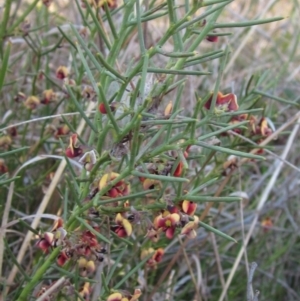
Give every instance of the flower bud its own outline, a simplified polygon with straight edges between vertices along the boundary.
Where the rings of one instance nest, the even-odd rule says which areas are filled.
[[[86,265],[86,269],[88,273],[93,273],[95,270],[96,269],[94,261],[91,260],[87,262]]]
[[[171,100],[168,105],[166,107],[164,112],[164,116],[168,116],[172,113],[173,105]]]
[[[206,38],[207,41],[212,42],[213,42],[213,43],[218,41],[218,36],[214,35],[208,35]]]

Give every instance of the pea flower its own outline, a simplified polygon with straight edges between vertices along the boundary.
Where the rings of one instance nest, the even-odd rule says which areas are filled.
[[[191,202],[193,201],[185,200],[182,203],[181,201],[180,207],[181,205],[181,210],[188,215],[193,216],[197,208],[197,203]]]
[[[127,219],[122,216],[122,214],[118,213],[116,216],[115,221],[117,225],[112,227],[113,231],[120,237],[124,237],[131,236],[132,232],[132,227],[131,223]]]
[[[123,180],[122,180],[117,183],[108,191],[106,195],[110,197],[115,198],[119,196],[125,196],[129,194],[130,192],[130,185]],[[99,190],[101,190],[105,187],[110,184],[110,182],[117,178],[120,175],[117,173],[112,172],[104,175],[103,176],[100,180],[99,183]]]
[[[0,148],[4,148],[6,149],[12,144],[12,140],[10,136],[6,135],[1,137],[0,138]]]
[[[60,136],[64,136],[70,133],[70,127],[69,129],[68,125],[65,124],[59,127],[55,130],[55,134],[54,135],[57,140]]]
[[[79,290],[79,295],[81,296],[80,300],[79,298],[77,299],[78,301],[83,299],[84,300],[90,300],[89,298],[91,293],[91,289],[90,284],[89,282],[85,282],[80,291]]]
[[[106,301],[138,301],[138,300],[141,295],[142,294],[140,289],[135,289],[135,290],[132,296],[129,292],[117,292],[113,293],[107,297]]]
[[[197,232],[195,230],[197,227],[199,222],[199,218],[196,216],[194,216],[194,221],[191,221],[189,222],[182,228],[181,233],[182,235],[186,235],[188,238],[192,239],[196,237],[197,236]]]
[[[146,263],[148,267],[152,268],[156,268],[158,263],[161,261],[164,253],[164,249],[162,248],[158,248],[160,249],[155,250],[152,248],[148,248],[150,249],[146,249],[142,250],[141,255],[141,260],[142,260],[148,256],[153,253],[153,254]]]
[[[224,95],[220,92],[217,93],[216,104],[216,108],[215,106],[216,112],[221,111],[226,111],[224,112],[231,111],[237,111],[239,107],[237,102],[237,98],[235,94],[231,93]],[[210,109],[212,100],[213,98],[213,92],[210,97],[204,106],[208,110]]]
[[[63,220],[59,218],[59,219],[54,222],[54,225],[51,231],[45,232],[41,238],[37,241],[36,246],[40,249],[45,253],[48,253],[50,248],[52,247],[56,247],[59,245],[61,245],[67,234],[67,232],[63,227]]]
[[[154,221],[154,225],[156,229],[161,229],[164,233],[165,231],[166,236],[168,239],[172,239],[175,233],[176,227],[179,223],[180,219],[180,215],[177,213],[170,213],[169,211],[165,210],[164,212],[156,217]]]
[[[96,268],[95,266],[95,262],[92,260],[87,260],[86,258],[82,257],[80,257],[77,262],[80,272],[80,274],[82,277],[86,277],[86,275],[94,272]]]
[[[83,164],[85,169],[88,171],[91,171],[95,164],[97,160],[97,155],[95,151],[96,150],[92,150],[88,152],[87,152],[80,158],[79,163]]]
[[[272,130],[268,127],[268,122],[266,118],[264,117],[262,117],[259,121],[257,125],[253,125],[253,132],[255,135],[259,135],[263,137],[266,137],[272,134]]]
[[[41,103],[46,105],[56,100],[56,95],[53,91],[52,89],[46,89],[48,90],[44,90],[42,94]]]
[[[65,251],[67,250],[62,250],[58,256],[56,261],[59,266],[63,266],[66,262],[67,261],[72,257],[72,253]]]
[[[61,80],[62,80],[68,77],[69,72],[67,67],[63,66],[59,66],[56,71],[56,77]]]
[[[72,134],[70,138],[70,142],[68,148],[67,148],[65,153],[67,157],[72,158],[74,158],[80,156],[83,152],[82,148],[78,146],[77,145],[77,134]]]
[[[37,107],[40,103],[40,101],[38,97],[34,96],[30,96],[25,100],[24,104],[28,109],[33,110],[37,108]]]

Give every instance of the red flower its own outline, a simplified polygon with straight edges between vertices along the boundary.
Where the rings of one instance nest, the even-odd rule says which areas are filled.
[[[182,235],[186,235],[188,238],[192,239],[196,237],[197,235],[195,228],[197,227],[199,220],[200,219],[196,216],[194,216],[194,221],[191,221],[189,222],[182,228],[181,233]]]
[[[130,185],[128,184],[123,180],[122,180],[117,183],[108,191],[106,195],[110,197],[115,198],[119,196],[125,196],[129,194],[130,192]],[[99,183],[99,190],[101,190],[105,187],[110,184],[110,182],[117,178],[120,175],[117,173],[112,172],[104,175],[103,176],[100,180]]]
[[[37,241],[36,246],[43,251],[43,253],[47,254],[49,252],[49,248],[51,248],[51,244],[44,238],[41,238]]]
[[[81,148],[75,145],[77,145],[77,134],[72,134],[70,138],[70,142],[68,148],[66,150],[66,156],[70,158],[74,158],[80,156],[83,152],[82,148]]]
[[[268,127],[268,123],[266,118],[264,117],[263,116],[260,120],[256,129],[256,134],[258,134],[264,137],[266,137],[272,134],[272,130]]]
[[[237,101],[236,95],[232,93],[231,93],[224,95],[220,92],[218,92],[216,100],[216,109],[218,110],[222,110],[226,112],[229,111],[237,111],[239,107]],[[205,108],[209,110],[211,106],[211,104],[213,97],[213,92],[210,97],[206,103],[204,104]]]
[[[261,221],[261,225],[263,228],[264,232],[268,232],[274,225],[272,219],[269,217],[267,217]]]
[[[197,208],[197,203],[191,202],[193,201],[185,200],[180,204],[181,206],[181,210],[188,215],[193,216]]]
[[[180,220],[180,217],[178,213],[171,213],[168,211],[164,211],[164,213],[156,217],[154,221],[154,225],[156,229],[160,229],[164,232],[165,232],[167,238],[172,239],[175,233],[176,227]]]
[[[141,258],[142,260],[148,256],[152,253],[153,253],[152,257],[147,261],[147,266],[151,267],[152,268],[156,268],[158,263],[161,261],[164,253],[164,249],[162,248],[160,248],[156,250],[152,249],[154,248],[150,248],[146,250],[143,250],[141,253]]]
[[[71,253],[70,255],[67,251],[64,250],[58,255],[57,259],[57,263],[59,266],[63,266],[66,262],[71,257]]]
[[[41,102],[42,104],[46,104],[45,105],[50,103],[51,102],[56,100],[56,95],[53,91],[52,89],[48,89],[48,90],[43,91]]]
[[[66,79],[64,78],[68,77],[68,68],[64,66],[59,66],[56,71],[56,77],[61,80]]]
[[[132,233],[132,226],[130,222],[119,213],[116,216],[115,221],[117,225],[114,227],[113,228],[114,232],[120,237],[126,237],[131,235]]]
[[[68,125],[65,124],[57,128],[56,132],[55,133],[55,138],[57,139],[60,137],[58,136],[63,136],[69,134],[70,130],[70,127],[69,129]]]
[[[90,231],[88,230],[86,230],[82,232],[81,239],[82,242],[91,247],[94,247],[98,245],[98,242],[95,234],[94,234]]]

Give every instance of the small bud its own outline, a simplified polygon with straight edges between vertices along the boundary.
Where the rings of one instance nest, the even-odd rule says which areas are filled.
[[[51,102],[56,100],[56,96],[52,89],[48,89],[48,90],[43,91],[41,102],[42,104],[46,104],[45,105],[50,103]]]
[[[98,108],[101,113],[103,114],[107,114],[107,111],[105,107],[104,103],[100,103]],[[112,102],[109,106],[110,110],[113,112],[115,111],[117,107],[117,103],[116,102]]]
[[[164,112],[164,116],[168,116],[172,113],[173,105],[171,100],[168,105],[166,107]]]
[[[39,104],[40,104],[40,99],[35,96],[29,96],[24,103],[24,104],[28,109],[32,110],[36,109]]]
[[[183,163],[184,162],[180,161],[177,166],[174,172],[173,176],[176,177],[180,177],[182,175],[183,167]]]
[[[218,36],[214,35],[208,35],[206,38],[206,40],[213,43],[218,41]]]
[[[82,288],[79,293],[79,294],[81,297],[82,298],[77,300],[89,300],[89,298],[91,291],[90,284],[89,282],[85,282]]]
[[[86,267],[87,261],[84,257],[80,257],[77,262],[78,263],[78,267],[81,269],[84,269]]]
[[[94,261],[91,260],[87,262],[86,265],[86,269],[88,273],[93,273],[95,270],[96,269]]]
[[[272,219],[269,217],[267,217],[261,221],[261,225],[264,229],[264,232],[267,232],[274,226],[273,223]]]
[[[104,103],[100,103],[99,106],[99,111],[103,114],[107,114],[107,113]]]

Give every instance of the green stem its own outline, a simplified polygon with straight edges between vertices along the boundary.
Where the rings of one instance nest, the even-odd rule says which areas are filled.
[[[6,33],[6,29],[10,14],[11,7],[12,1],[13,0],[6,0],[4,14],[2,22],[0,26],[0,44],[1,58],[3,55],[3,51],[4,41]]]
[[[145,52],[146,51],[145,46],[143,34],[143,31],[141,23],[141,15],[140,0],[136,0],[136,6],[137,22],[138,34],[138,38],[140,46],[141,54],[143,55]]]
[[[54,262],[58,255],[60,251],[60,248],[55,248],[50,255],[40,268],[36,271],[30,282],[25,286],[20,295],[17,301],[27,301],[29,298],[31,292],[34,288],[39,282],[47,271],[53,262]]]

